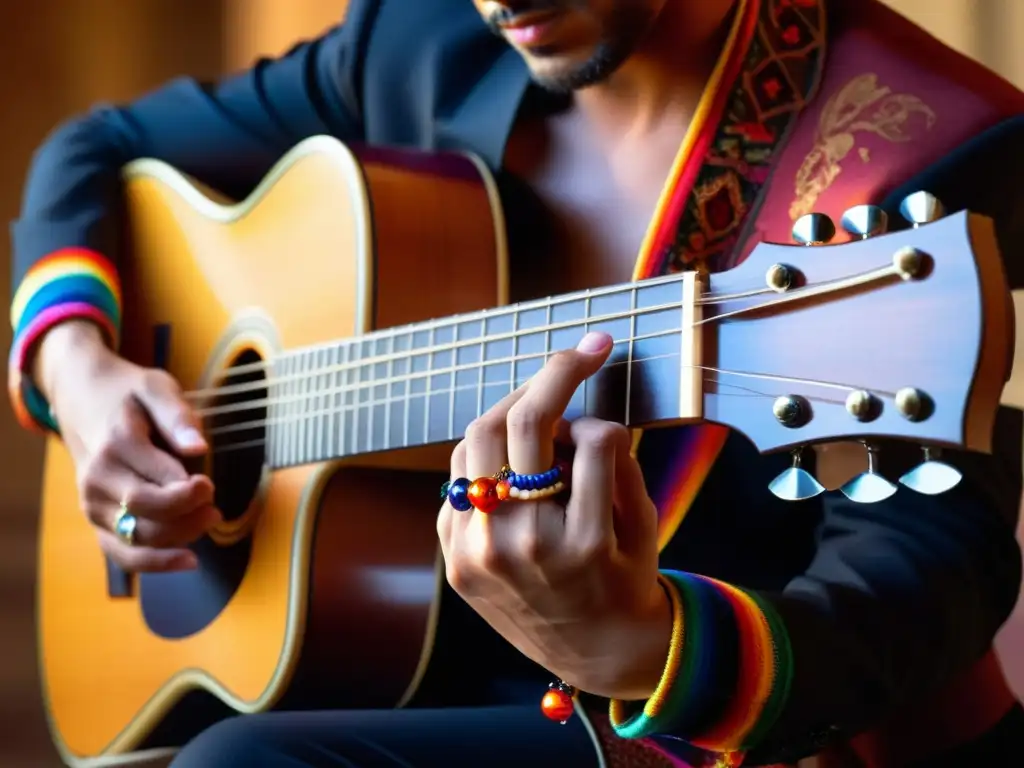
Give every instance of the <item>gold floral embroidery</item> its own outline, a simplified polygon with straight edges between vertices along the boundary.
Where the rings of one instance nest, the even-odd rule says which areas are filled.
[[[830,98],[821,113],[814,145],[797,171],[795,179],[795,198],[788,210],[792,220],[811,212],[820,197],[842,173],[842,163],[854,149],[858,133],[869,133],[895,143],[909,142],[917,132],[915,128],[923,125],[924,130],[930,130],[936,121],[936,113],[917,96],[892,92],[890,88],[880,85],[876,73],[865,73],[854,78]],[[870,162],[870,152],[863,146],[856,151],[861,162]]]

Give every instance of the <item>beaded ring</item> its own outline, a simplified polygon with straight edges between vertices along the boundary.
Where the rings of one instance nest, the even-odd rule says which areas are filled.
[[[474,508],[486,514],[492,512],[501,502],[507,500],[530,501],[553,497],[564,490],[565,469],[563,464],[559,463],[546,472],[531,474],[517,474],[506,465],[497,473],[490,477],[481,477],[471,481],[466,478],[460,478],[444,483],[441,488],[441,500],[447,499],[453,508],[459,511],[468,511]]]

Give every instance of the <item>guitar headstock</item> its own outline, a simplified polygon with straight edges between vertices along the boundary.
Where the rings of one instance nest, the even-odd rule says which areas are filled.
[[[910,441],[922,446],[924,462],[899,480],[921,493],[941,493],[960,480],[958,471],[934,458],[942,447],[988,452],[1002,388],[1009,377],[1014,339],[1012,302],[991,219],[967,212],[945,215],[940,202],[923,191],[907,197],[899,210],[908,227],[889,233],[889,220],[883,209],[866,205],[850,208],[839,221],[846,238],[836,238],[837,227],[829,217],[815,212],[798,220],[792,230],[796,245],[760,243],[738,268],[711,276],[703,305],[705,378],[704,418],[742,431],[763,453],[791,449],[795,462],[771,487],[781,498],[804,499],[825,489],[799,465],[801,449],[819,443],[857,441],[866,445],[867,470],[840,489],[856,501],[878,501],[894,493],[897,487],[878,472],[874,445],[881,439]]]

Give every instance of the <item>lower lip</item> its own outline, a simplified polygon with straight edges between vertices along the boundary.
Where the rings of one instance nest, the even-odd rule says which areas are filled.
[[[555,20],[551,19],[543,22],[522,27],[505,29],[505,33],[507,37],[513,44],[526,47],[542,44],[556,24]]]

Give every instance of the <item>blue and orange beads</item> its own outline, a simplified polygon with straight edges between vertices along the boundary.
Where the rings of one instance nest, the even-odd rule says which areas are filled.
[[[497,491],[498,480],[494,478],[485,477],[472,481],[462,477],[442,484],[441,495],[442,500],[446,498],[451,506],[458,511],[468,511],[474,508],[484,513],[491,513],[504,498],[499,498]]]
[[[459,478],[443,484],[441,490],[441,499],[446,498],[452,507],[459,511],[468,511],[474,508],[486,514],[493,512],[502,501],[511,500],[527,501],[547,498],[558,494],[565,488],[564,479],[565,471],[562,465],[558,465],[543,473],[519,475],[506,466],[493,477],[482,477],[472,481],[466,478]]]

